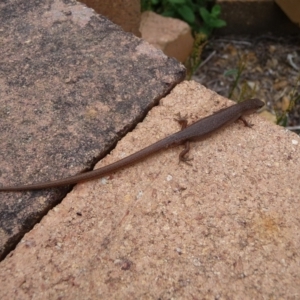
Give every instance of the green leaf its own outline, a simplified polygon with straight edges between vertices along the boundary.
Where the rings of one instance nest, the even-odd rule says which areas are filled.
[[[190,23],[194,23],[195,21],[195,17],[194,13],[191,8],[185,5],[178,7],[177,10],[178,14],[187,22]]]
[[[210,14],[206,8],[201,7],[199,10],[199,12],[202,18],[205,23],[208,23],[210,19]]]
[[[167,1],[171,4],[185,4],[186,0],[169,0]]]
[[[217,18],[217,17],[212,15],[208,10],[204,8],[200,8],[199,11],[202,18],[205,24],[209,26],[212,30],[214,28],[219,28],[225,26],[226,24],[226,22],[222,20]]]
[[[167,10],[163,12],[162,15],[166,17],[175,17],[176,15],[175,11],[171,10]]]
[[[193,0],[185,0],[185,5],[190,7],[193,11],[197,11],[195,10],[199,7],[196,3],[195,5],[195,1]]]
[[[238,70],[236,69],[232,69],[225,71],[223,74],[225,77],[233,75],[235,78],[237,76],[238,72]]]
[[[211,15],[217,17],[219,16],[221,12],[221,8],[220,5],[214,5],[212,8]]]
[[[218,19],[214,20],[212,23],[212,27],[216,28],[220,28],[226,26],[227,24],[224,20]]]

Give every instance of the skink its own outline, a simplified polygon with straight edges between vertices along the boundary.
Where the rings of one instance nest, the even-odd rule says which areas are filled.
[[[10,192],[18,191],[37,190],[69,185],[84,181],[90,180],[105,176],[129,165],[131,165],[143,159],[152,154],[164,149],[187,142],[195,140],[202,140],[222,128],[234,122],[239,119],[243,121],[245,125],[250,126],[243,118],[243,116],[253,113],[265,105],[260,99],[250,99],[221,110],[196,122],[182,130],[168,136],[118,161],[111,164],[95,170],[73,176],[63,179],[26,185],[11,186],[5,187],[0,187],[0,192],[12,191]],[[184,154],[180,154],[181,160],[188,150],[183,150]]]

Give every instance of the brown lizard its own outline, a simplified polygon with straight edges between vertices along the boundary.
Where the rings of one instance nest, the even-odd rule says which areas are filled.
[[[246,126],[253,126],[246,122],[243,118],[244,115],[252,114],[259,109],[264,106],[264,102],[258,99],[249,99],[245,101],[223,109],[211,115],[199,120],[191,125],[152,144],[147,147],[132,154],[116,162],[98,169],[66,178],[52,181],[24,185],[0,187],[0,192],[14,191],[37,190],[69,185],[84,181],[95,179],[116,171],[129,165],[131,165],[158,151],[177,145],[187,143],[194,140],[201,140],[222,128],[234,122],[240,118]],[[183,156],[187,153],[188,149],[187,147],[180,155],[180,160],[186,160]]]

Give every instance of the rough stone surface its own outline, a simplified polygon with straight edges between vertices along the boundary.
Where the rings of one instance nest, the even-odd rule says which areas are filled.
[[[152,106],[178,82],[183,80],[185,74],[184,67],[132,34],[126,33],[117,26],[77,1],[43,0],[16,1],[0,1],[0,41],[1,45],[0,64],[0,165],[0,185],[14,185],[56,179],[76,174],[89,169],[112,148],[114,144],[140,120]],[[68,188],[21,193],[0,193],[0,258],[4,256],[16,243],[45,213],[65,196]]]
[[[300,293],[299,252],[300,243],[299,202],[300,139],[297,135],[271,124],[257,116],[248,116],[247,120],[255,125],[251,130],[238,122],[201,142],[193,143],[190,154],[191,165],[178,163],[179,147],[160,152],[144,161],[105,178],[80,184],[30,232],[26,234],[16,249],[0,263],[0,299],[238,299],[297,299]],[[174,120],[178,113],[186,115],[191,122],[233,103],[193,82],[184,82],[178,86],[152,110],[142,124],[120,141],[114,151],[99,163],[97,167],[108,164],[140,149],[178,130],[179,126]]]
[[[141,16],[141,0],[112,0],[114,1],[108,0],[79,0],[84,3],[89,7],[93,8],[96,12],[101,14],[105,16],[115,23],[122,27],[125,31],[134,33],[135,35],[140,37],[141,35],[139,28]]]
[[[168,56],[173,57],[182,62],[185,62],[192,50],[194,40],[192,36],[190,26],[186,23],[178,19],[171,18],[162,16],[157,14],[150,11],[142,13],[141,19],[140,30],[143,39],[144,39],[152,45],[161,50]]]

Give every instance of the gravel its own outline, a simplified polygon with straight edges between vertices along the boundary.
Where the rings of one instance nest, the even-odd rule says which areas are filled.
[[[289,105],[291,98],[291,93],[296,93],[300,96],[300,37],[286,38],[276,38],[269,36],[261,36],[254,38],[247,37],[241,38],[232,37],[224,38],[215,38],[210,41],[202,55],[202,63],[192,79],[223,96],[228,97],[236,101],[253,97],[259,98],[265,102],[268,110],[272,115],[269,114],[269,119],[276,121],[275,114],[276,110],[286,110]],[[300,120],[300,103],[298,103],[288,115],[287,126],[299,126]],[[234,72],[238,67],[243,65],[244,67],[240,79],[231,96],[229,94],[234,82],[234,76],[225,76],[224,73],[229,71]]]

